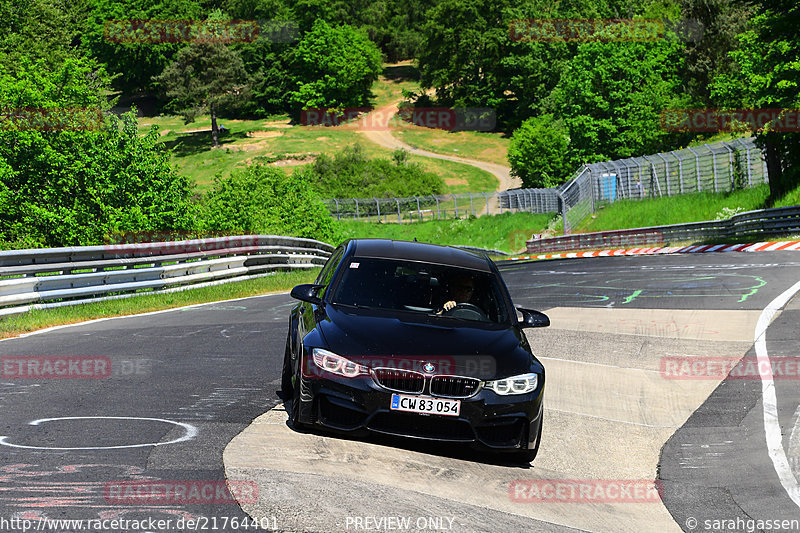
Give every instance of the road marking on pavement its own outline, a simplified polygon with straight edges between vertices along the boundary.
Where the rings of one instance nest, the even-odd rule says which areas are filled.
[[[197,427],[190,424],[158,418],[115,416],[79,416],[75,417],[58,417],[33,420],[29,425],[37,426],[43,423],[62,420],[85,420],[92,419],[121,420],[152,421],[172,424],[183,428],[185,431],[184,435],[178,438],[163,442],[145,443],[128,445],[108,446],[86,447],[50,447],[23,445],[14,444],[7,441],[8,436],[0,436],[0,444],[11,447],[18,448],[48,450],[60,450],[64,451],[85,450],[97,450],[120,449],[134,448],[152,446],[159,446],[187,441],[192,439],[197,435],[198,431]]]
[[[2,338],[0,342],[24,338],[35,335],[51,332],[57,330],[74,327],[87,325],[100,322],[161,314],[178,311],[183,311],[204,306],[209,306],[220,303],[238,301],[253,298],[259,298],[271,296],[286,295],[288,292],[282,291],[273,293],[235,298],[232,299],[201,303],[149,312],[92,319],[75,323],[59,325],[37,330],[12,337]]]
[[[800,488],[790,466],[786,452],[783,447],[781,430],[778,416],[775,386],[771,372],[770,361],[766,345],[766,331],[775,316],[800,289],[800,282],[798,282],[774,299],[763,311],[758,320],[755,331],[755,347],[762,386],[762,402],[764,418],[764,426],[768,452],[782,485],[793,502],[800,508]]]

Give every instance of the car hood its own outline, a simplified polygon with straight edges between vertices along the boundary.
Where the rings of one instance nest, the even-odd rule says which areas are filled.
[[[425,371],[422,367],[427,363],[435,364],[437,374],[448,373],[489,379],[526,373],[539,366],[528,350],[520,329],[512,326],[487,328],[467,321],[439,319],[419,315],[385,316],[328,305],[325,316],[317,323],[328,350],[370,367],[384,366],[415,369]]]

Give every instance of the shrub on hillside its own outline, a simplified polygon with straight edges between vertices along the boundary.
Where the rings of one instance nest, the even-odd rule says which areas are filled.
[[[298,173],[287,177],[280,169],[255,163],[246,168],[234,170],[228,178],[216,178],[214,186],[203,199],[202,211],[204,215],[201,230],[209,232],[220,232],[230,234],[271,234],[310,238],[334,244],[340,240],[340,230],[337,223],[332,219],[327,209],[318,199],[302,174]]]
[[[511,168],[511,174],[520,178],[524,187],[540,188],[557,186],[567,180],[577,166],[575,160],[570,155],[569,137],[561,124],[553,121],[552,116],[547,115],[526,120],[513,134],[508,151],[508,158]]]
[[[323,154],[319,156],[313,164],[300,171],[322,198],[339,198],[404,197],[439,194],[442,190],[442,180],[432,172],[427,172],[417,163],[409,162],[405,152],[397,151],[393,154],[392,159],[378,158],[369,159],[359,144],[347,148],[331,157]]]

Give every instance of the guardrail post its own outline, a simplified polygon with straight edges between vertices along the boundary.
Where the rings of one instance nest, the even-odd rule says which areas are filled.
[[[656,186],[658,189],[658,194],[660,198],[662,195],[659,180],[658,182],[657,172],[653,163],[646,155],[642,157],[650,164],[651,178],[651,192],[653,188],[653,181],[655,181]]]
[[[750,149],[748,145],[744,143],[740,138],[736,140],[745,148],[746,152],[747,169],[748,181],[748,187],[752,187],[752,175],[751,164]]]
[[[684,182],[683,173],[682,160],[679,154],[675,151],[669,152],[677,159],[679,166],[679,186],[680,194],[684,194]]]
[[[455,218],[459,218],[458,209],[457,198],[455,194],[453,194],[453,197],[455,205]]]
[[[702,191],[701,176],[700,167],[699,154],[691,147],[687,147],[688,150],[692,152],[695,155],[696,167],[697,193]]]
[[[489,205],[489,197],[487,193],[481,193],[484,195],[486,202],[486,214],[488,215],[490,214]]]
[[[399,200],[396,196],[395,199],[397,207],[398,223],[402,223],[401,211],[400,206]]]
[[[470,200],[471,212],[473,217],[475,216],[475,212],[474,205],[473,197],[472,193],[469,193]]]
[[[422,221],[422,216],[419,199],[417,196],[413,196],[413,197],[416,201],[418,210],[418,216],[420,221]]]
[[[655,154],[664,161],[665,165],[665,178],[668,196],[671,196],[670,180],[669,169],[669,163],[660,153]]]
[[[374,200],[375,198],[377,210],[378,222],[382,222],[381,217],[381,215],[379,201],[376,197],[373,197]]]
[[[340,216],[340,212],[339,203],[338,199],[334,198],[334,201],[336,205],[337,215],[337,220],[341,220]]]
[[[635,158],[631,158],[631,159],[637,167],[637,179],[640,183],[642,178],[641,166]],[[636,191],[639,192],[639,197],[641,200],[641,193],[642,192]]]
[[[356,198],[351,198],[354,200],[356,207],[356,212],[357,220],[360,220],[359,206],[358,201]]]
[[[717,193],[718,191],[717,167],[716,162],[716,155],[712,148],[711,150],[712,158],[713,177],[714,181],[714,192]]]
[[[558,192],[558,210],[562,217],[563,231],[566,236],[569,232],[567,220],[566,202],[561,192]]]
[[[732,192],[735,188],[735,183],[733,171],[733,151],[727,143],[722,146],[724,146],[728,152],[729,156],[729,165],[730,189]]]
[[[437,211],[437,220],[441,219],[440,214],[440,206],[439,199],[438,195],[436,196],[434,196],[434,197],[436,201]]]

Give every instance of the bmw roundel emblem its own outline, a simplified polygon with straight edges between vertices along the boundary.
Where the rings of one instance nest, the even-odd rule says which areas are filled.
[[[435,365],[429,362],[426,362],[422,367],[422,368],[425,373],[432,374],[436,369]]]

